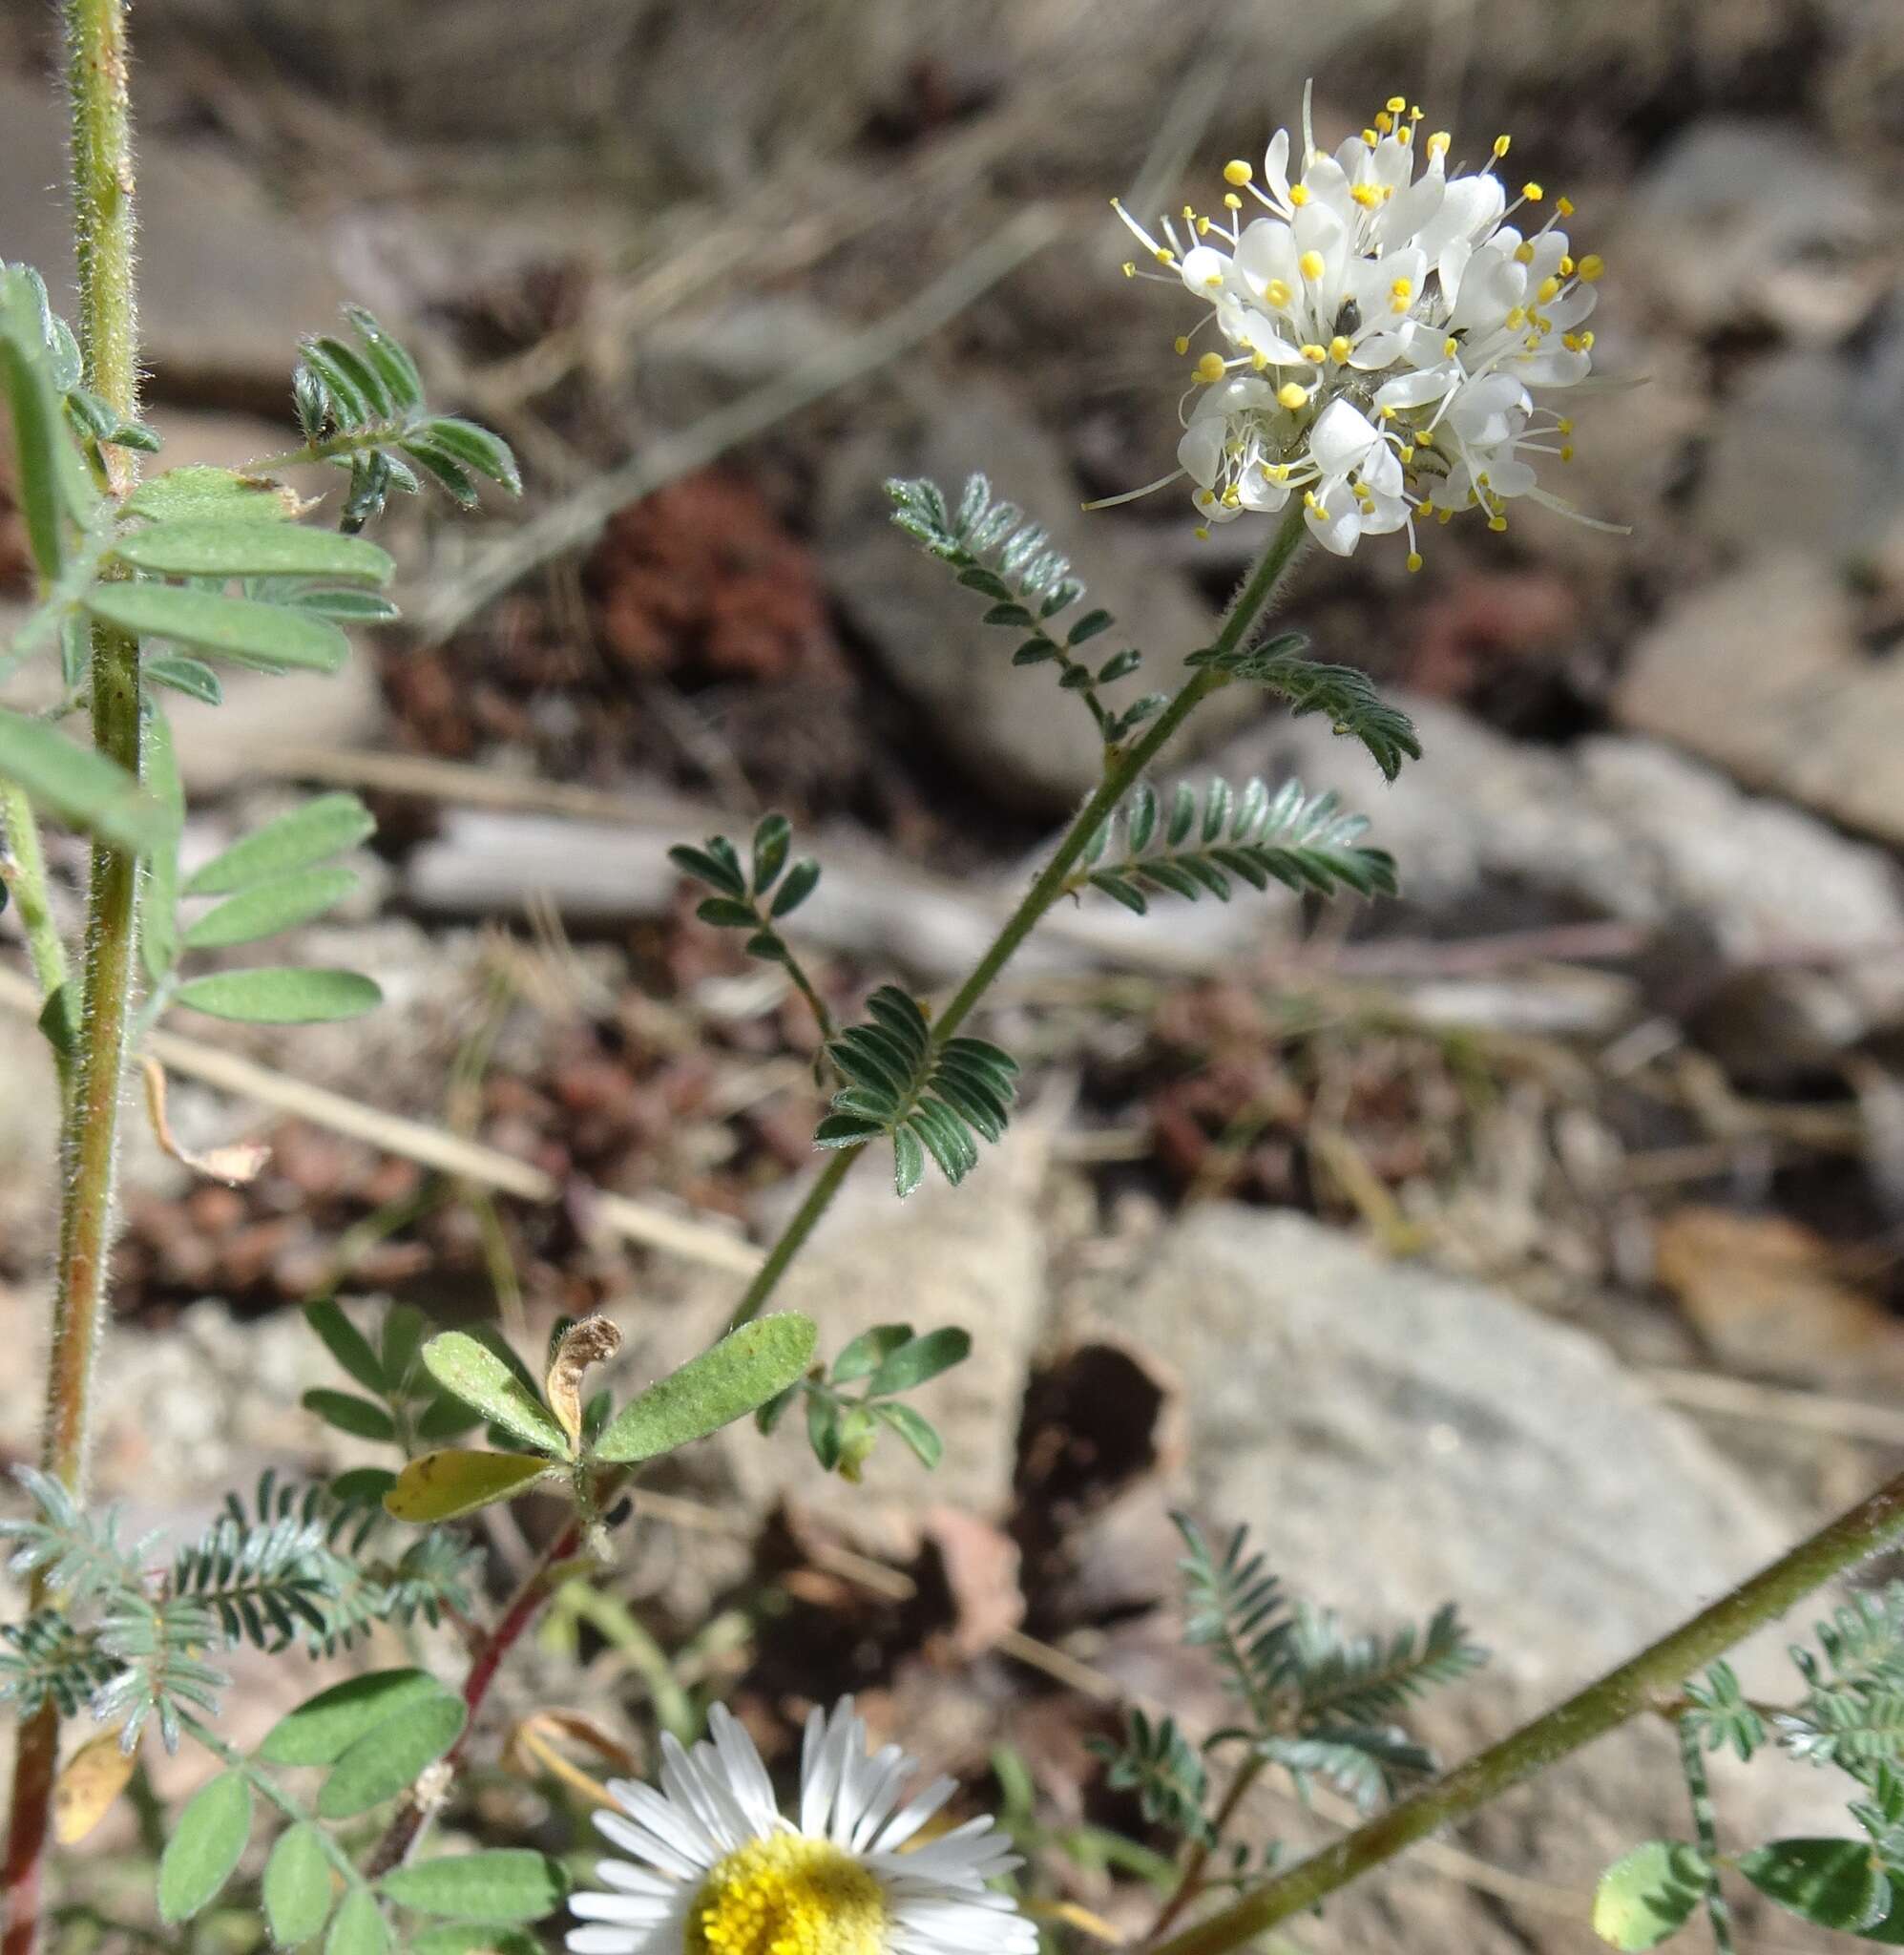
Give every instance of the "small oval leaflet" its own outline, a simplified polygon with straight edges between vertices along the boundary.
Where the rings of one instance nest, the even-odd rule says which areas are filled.
[[[328,1916],[333,1899],[332,1872],[318,1828],[307,1822],[293,1825],[281,1835],[271,1850],[262,1878],[262,1898],[272,1939],[280,1948],[293,1948],[315,1937]]]
[[[252,1816],[252,1792],[245,1780],[235,1772],[227,1772],[206,1784],[187,1804],[160,1858],[157,1893],[159,1918],[168,1925],[191,1919],[218,1895],[234,1871],[248,1840]]]
[[[1792,1912],[1823,1927],[1858,1933],[1881,1922],[1890,1902],[1890,1883],[1869,1840],[1833,1838],[1780,1839],[1738,1858],[1738,1870],[1766,1895]]]
[[[384,1501],[386,1510],[395,1519],[417,1525],[454,1519],[520,1492],[552,1471],[546,1457],[446,1447],[424,1455],[407,1464]]]
[[[76,745],[50,725],[0,707],[0,775],[20,785],[31,799],[73,826],[112,845],[143,852],[163,841],[168,830],[168,814],[159,802],[140,789],[131,774],[95,750]]]
[[[383,999],[378,985],[360,974],[342,970],[258,967],[250,969],[217,973],[186,981],[174,993],[176,1002],[214,1017],[243,1022],[271,1023],[326,1022],[353,1018],[374,1009]]]
[[[392,1944],[390,1930],[373,1895],[367,1889],[358,1888],[347,1894],[336,1916],[324,1944],[324,1955],[387,1955]]]
[[[495,1849],[444,1857],[391,1871],[381,1882],[383,1893],[400,1904],[434,1915],[473,1922],[526,1923],[540,1920],[554,1910],[567,1891],[559,1865],[541,1853],[527,1849]]]
[[[553,1416],[496,1354],[467,1333],[449,1332],[432,1338],[424,1346],[424,1362],[441,1386],[515,1437],[560,1458],[568,1453],[568,1440]]]
[[[163,521],[120,537],[112,553],[136,569],[164,576],[245,578],[254,577],[297,577],[372,584],[386,583],[395,571],[393,561],[382,548],[362,538],[288,523],[188,518]]]
[[[145,582],[94,585],[82,597],[83,607],[95,617],[141,639],[163,639],[191,645],[209,654],[271,669],[296,668],[334,673],[348,660],[349,642],[342,629],[303,610],[194,589]]]
[[[190,895],[223,894],[320,863],[365,841],[375,830],[374,818],[354,793],[338,792],[319,796],[279,816],[229,847],[201,867],[185,882],[183,893]]]
[[[446,1754],[461,1734],[468,1715],[462,1700],[440,1691],[375,1725],[343,1753],[321,1790],[315,1806],[319,1817],[329,1820],[349,1818],[407,1790],[426,1768]]]
[[[644,1391],[616,1416],[596,1445],[596,1457],[611,1462],[633,1463],[659,1456],[708,1435],[753,1411],[801,1377],[811,1360],[817,1340],[817,1327],[803,1314],[789,1312],[767,1316],[735,1330],[708,1351]]]
[[[196,950],[226,948],[259,940],[307,922],[333,907],[355,890],[358,878],[349,869],[321,867],[273,878],[235,894],[194,921],[183,934],[185,948]]]
[[[1601,1877],[1596,1890],[1592,1919],[1595,1931],[1616,1948],[1629,1951],[1648,1949],[1679,1930],[1701,1902],[1712,1874],[1709,1865],[1691,1845],[1668,1839],[1644,1841],[1613,1864]]]
[[[451,1694],[428,1672],[414,1669],[396,1669],[351,1678],[319,1693],[282,1717],[266,1735],[257,1754],[264,1762],[295,1766],[334,1763],[351,1744],[382,1723],[422,1702]]]

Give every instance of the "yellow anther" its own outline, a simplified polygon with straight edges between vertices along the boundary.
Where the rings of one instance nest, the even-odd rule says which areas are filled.
[[[1423,568],[1423,558],[1418,552],[1411,551],[1408,555],[1406,560],[1406,569],[1411,574],[1418,572]]]
[[[1180,356],[1186,355],[1189,349],[1189,338],[1185,335],[1178,335],[1173,342],[1173,350]]]
[[[1303,253],[1298,262],[1298,267],[1304,279],[1312,283],[1321,279],[1326,269],[1325,261],[1320,252],[1311,249]]]
[[[1216,496],[1214,491],[1207,489],[1202,489],[1195,497],[1196,502],[1201,506],[1207,507],[1213,506],[1216,500]]]
[[[794,1834],[779,1834],[748,1841],[718,1861],[689,1903],[680,1936],[687,1955],[874,1955],[888,1942],[890,1923],[885,1893],[877,1878],[841,1847],[828,1840]]]
[[[1549,274],[1537,289],[1536,295],[1538,302],[1544,304],[1551,303],[1559,294],[1560,287],[1560,282],[1558,277]]]
[[[1579,336],[1571,332],[1562,334],[1562,344],[1568,350],[1577,351],[1581,350]]]
[[[1195,230],[1200,237],[1207,235],[1211,228],[1211,220],[1205,217],[1201,217],[1195,220]]]
[[[1347,336],[1338,334],[1332,338],[1329,349],[1329,357],[1338,365],[1346,363],[1349,359],[1352,350],[1352,344]]]
[[[1405,297],[1398,296],[1391,299],[1390,306],[1391,312],[1399,315],[1409,312],[1411,301]]]
[[[1432,133],[1428,144],[1428,149],[1432,158],[1438,158],[1445,155],[1452,142],[1452,136],[1447,131]]]
[[[1251,353],[1251,364],[1254,370],[1260,372],[1266,369],[1269,364],[1267,355],[1259,350]]]
[[[1574,214],[1576,207],[1569,198],[1562,196],[1557,200],[1557,211],[1562,217],[1569,217]]]
[[[1574,431],[1574,422],[1569,418],[1561,417],[1557,424],[1557,431],[1564,437],[1571,434]]]
[[[1506,157],[1510,149],[1512,139],[1510,135],[1504,134],[1496,137],[1492,146],[1494,156],[1497,158]]]
[[[1444,357],[1454,357],[1459,349],[1459,342],[1454,336],[1451,335],[1444,340]]]
[[[1382,135],[1388,135],[1393,128],[1393,116],[1385,110],[1377,113],[1373,119],[1374,129]]]
[[[1414,283],[1407,277],[1398,277],[1391,283],[1391,291],[1393,296],[1406,300],[1412,296]]]
[[[1265,287],[1265,300],[1273,309],[1280,309],[1288,305],[1292,297],[1291,288],[1279,279],[1270,279]]]
[[[1221,355],[1212,351],[1202,354],[1197,364],[1195,373],[1198,380],[1207,384],[1223,380],[1226,369],[1224,362]]]
[[[1121,265],[1122,274],[1128,279],[1136,277],[1137,267],[1134,262],[1126,261]]]
[[[1223,200],[1224,208],[1234,213],[1242,208],[1242,200],[1235,192],[1226,192]]]
[[[1328,356],[1328,349],[1319,344],[1307,343],[1300,349],[1303,358],[1316,365],[1323,364]]]
[[[1322,506],[1318,501],[1313,491],[1306,490],[1303,495],[1303,502],[1306,509],[1319,514],[1322,513]]]
[[[1310,193],[1306,185],[1299,183],[1290,187],[1289,200],[1293,207],[1301,208],[1310,200]]]
[[[1545,193],[1542,185],[1536,181],[1528,181],[1521,187],[1521,194],[1527,200],[1537,202],[1542,200]]]
[[[1265,471],[1272,480],[1280,484],[1287,481],[1290,471],[1287,464],[1279,464]]]
[[[1430,429],[1423,429],[1414,435],[1414,442],[1417,447],[1432,448],[1433,443],[1433,431]]]
[[[1576,261],[1569,255],[1563,254],[1559,262],[1558,270],[1562,277],[1570,276],[1576,271]]]
[[[1224,490],[1221,498],[1224,507],[1231,508],[1239,507],[1241,501],[1239,490],[1233,485]]]
[[[1575,448],[1570,444],[1563,444],[1559,452],[1560,462],[1565,463],[1571,463],[1575,456]]]
[[[1505,316],[1504,325],[1509,330],[1517,330],[1526,323],[1527,311],[1525,307],[1517,305]]]
[[[1444,526],[1451,521],[1454,513],[1454,509],[1442,508],[1435,512],[1438,522]]]
[[[1406,109],[1407,105],[1405,96],[1397,95],[1388,98],[1385,104],[1386,110],[1392,115],[1400,115]]]
[[[1370,184],[1357,184],[1350,189],[1351,200],[1364,209],[1376,207],[1385,200],[1382,195],[1380,186]]]
[[[1371,127],[1364,129],[1361,133],[1362,139],[1368,147],[1372,148],[1376,147],[1379,139],[1377,130]]]
[[[1580,350],[1585,351],[1591,351],[1595,342],[1595,333],[1590,329],[1580,334],[1579,339]]]
[[[1253,177],[1253,167],[1246,159],[1233,158],[1224,165],[1223,175],[1226,183],[1239,188],[1249,183]]]
[[[1578,275],[1582,281],[1590,284],[1598,281],[1604,274],[1604,263],[1600,254],[1588,253],[1578,262]]]
[[[1200,525],[1194,529],[1193,534],[1197,540],[1206,542],[1210,539],[1210,532],[1207,527]]]
[[[1406,146],[1411,143],[1413,131],[1412,125],[1404,124],[1395,130],[1395,137],[1399,144]]]
[[[1175,262],[1175,253],[1168,248],[1160,246],[1155,248],[1154,257],[1159,263],[1165,265],[1172,265]]]
[[[1187,203],[1182,207],[1182,214],[1186,222],[1196,222],[1196,214],[1193,207]]]
[[[1397,450],[1397,457],[1404,466],[1411,465],[1414,457],[1414,450],[1412,444],[1403,444]]]
[[[1496,515],[1490,516],[1488,526],[1491,531],[1497,533],[1504,533],[1508,528],[1508,520],[1505,515]]]
[[[1394,419],[1399,410],[1392,405],[1383,405],[1378,410],[1378,417],[1384,424]]]
[[[1297,410],[1307,404],[1308,397],[1308,391],[1297,383],[1292,381],[1284,384],[1277,391],[1276,399],[1285,410]]]

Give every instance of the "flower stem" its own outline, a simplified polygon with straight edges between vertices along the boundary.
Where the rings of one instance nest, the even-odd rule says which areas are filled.
[[[95,842],[92,852],[79,1042],[61,1136],[65,1175],[42,1453],[44,1468],[73,1492],[82,1488],[90,1436],[90,1387],[104,1302],[117,1126],[133,982],[137,856]],[[136,325],[134,278],[134,196],[124,0],[65,0],[65,26],[72,115],[72,178],[79,286],[79,338],[86,385],[125,419],[135,418],[137,406]],[[57,1742],[57,1716],[49,1707],[22,1727],[17,1747],[5,1870],[4,1955],[31,1955],[39,1936],[39,1894]],[[99,626],[93,642],[92,720],[96,749],[136,777],[141,757],[137,641]],[[132,485],[135,462],[125,450],[103,451],[111,487],[121,494]]]
[[[933,1050],[944,1047],[1049,909],[1063,894],[1066,876],[1092,839],[1158,754],[1204,699],[1228,680],[1216,665],[1201,666],[1131,745],[1107,750],[1101,780],[1072,823],[1052,856],[970,975],[935,1020],[931,1037]],[[865,1148],[863,1145],[837,1151],[774,1245],[728,1320],[729,1331],[749,1321],[761,1312]],[[1244,646],[1265,620],[1307,536],[1302,506],[1293,504],[1227,613],[1214,644],[1218,654],[1230,654]]]
[[[1178,1882],[1161,1909],[1148,1938],[1154,1941],[1167,1931],[1204,1889],[1209,1863],[1252,1786],[1265,1769],[1268,1760],[1259,1753],[1247,1758],[1237,1772],[1211,1820],[1209,1839],[1195,1842],[1183,1862]]]
[[[1819,1587],[1904,1535],[1904,1474],[1899,1476],[1682,1626],[1568,1699],[1373,1820],[1171,1939],[1153,1944],[1150,1955],[1225,1955],[1324,1899],[1431,1834],[1463,1818],[1623,1723],[1671,1699],[1682,1682]]]

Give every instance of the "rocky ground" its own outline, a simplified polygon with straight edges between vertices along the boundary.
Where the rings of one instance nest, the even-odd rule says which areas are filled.
[[[98,1480],[146,1524],[191,1525],[229,1482],[352,1457],[296,1402],[329,1368],[290,1305],[335,1285],[356,1310],[391,1295],[539,1336],[559,1311],[611,1311],[641,1374],[696,1348],[811,1169],[813,1035],[796,996],[696,921],[664,846],[784,808],[826,867],[800,940],[836,1011],[890,978],[931,994],[967,969],[1094,766],[1089,723],[886,524],[880,477],[981,467],[1046,521],[1154,662],[1197,643],[1244,562],[1243,524],[1200,546],[1172,496],[1093,516],[1076,504],[1155,475],[1173,431],[1169,306],[1125,285],[1106,194],[1169,203],[1287,117],[1311,69],[1326,136],[1400,85],[1458,129],[1511,127],[1608,257],[1596,360],[1633,384],[1582,405],[1573,494],[1630,538],[1528,515],[1505,537],[1441,532],[1419,579],[1381,548],[1310,566],[1290,618],[1406,700],[1426,750],[1391,788],[1321,724],[1214,712],[1182,770],[1335,787],[1402,862],[1400,901],[1319,914],[1288,898],[1059,918],[998,988],[984,1029],[1026,1061],[1025,1112],[970,1186],[896,1205],[868,1167],[785,1288],[835,1341],[882,1319],[969,1325],[976,1356],[920,1398],[950,1441],[936,1475],[882,1453],[860,1489],[820,1475],[796,1433],[707,1447],[662,1487],[622,1583],[688,1683],[733,1692],[766,1731],[806,1692],[858,1687],[876,1717],[976,1783],[1009,1737],[1058,1824],[1140,1825],[1083,1749],[1120,1693],[1216,1722],[1222,1705],[1175,1642],[1170,1507],[1250,1527],[1295,1588],[1358,1616],[1399,1621],[1456,1597],[1496,1662],[1428,1715],[1444,1755],[1470,1750],[1684,1613],[1895,1466],[1903,1449],[1904,848],[1904,267],[1891,213],[1904,177],[1904,32],[1887,0],[1760,0],[1638,11],[1494,0],[1420,11],[1114,7],[824,8],[547,7],[375,10],[193,2],[142,21],[144,331],[170,459],[231,459],[282,446],[288,348],[352,295],[414,333],[437,392],[511,435],[544,513],[884,314],[1038,201],[1057,240],[920,346],[680,468],[450,630],[457,592],[516,518],[399,521],[412,627],[365,640],[348,678],[244,686],[178,725],[199,852],[316,783],[361,788],[381,816],[359,905],[304,948],[374,974],[391,1001],[366,1024],[251,1041],[181,1013],[163,1055],[187,1144],[262,1136],[274,1159],[247,1190],[198,1183],[140,1134],[132,1143]],[[1632,1731],[1300,1931],[1304,1948],[1588,1949],[1582,1895],[1624,1843],[1684,1823],[1666,1739]],[[0,994],[0,1335],[34,1344],[52,1196],[50,1088],[31,1024]],[[0,250],[57,267],[59,135],[34,21],[0,22]],[[590,1640],[536,1657],[506,1710],[585,1698],[607,1723],[640,1731],[647,1686]],[[1721,1786],[1738,1837],[1825,1822],[1817,1778],[1766,1772]],[[1060,1856],[1053,1888],[1139,1928],[1141,1898]],[[31,1452],[34,1382],[0,1367],[0,1453]],[[1299,1844],[1326,1824],[1266,1792],[1252,1823]],[[0,611],[19,599],[25,560],[0,514]],[[501,1782],[480,1822],[533,1828]]]

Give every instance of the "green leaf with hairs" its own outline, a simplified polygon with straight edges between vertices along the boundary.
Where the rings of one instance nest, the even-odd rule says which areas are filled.
[[[466,1332],[447,1332],[429,1340],[423,1348],[424,1363],[443,1388],[514,1437],[555,1457],[564,1459],[571,1453],[568,1438],[551,1412],[501,1357]]]
[[[243,1022],[282,1024],[325,1022],[353,1019],[373,1009],[383,1000],[379,986],[363,975],[344,970],[258,967],[208,975],[181,984],[174,995],[174,1002],[220,1019]]]
[[[144,853],[162,844],[170,830],[171,818],[161,803],[141,788],[131,773],[101,753],[67,739],[51,725],[0,707],[0,776],[17,783],[31,800],[68,824],[115,848]]]
[[[647,1389],[616,1416],[596,1444],[596,1455],[606,1461],[630,1464],[657,1457],[701,1438],[752,1412],[803,1376],[813,1356],[818,1333],[813,1322],[802,1314],[789,1312],[764,1317],[735,1330],[709,1350]]]
[[[329,673],[339,670],[348,658],[349,641],[339,627],[302,609],[154,582],[94,584],[80,599],[89,613],[142,640],[160,639],[196,647],[208,655],[268,670],[302,669]],[[232,526],[276,534],[262,525]]]
[[[554,1470],[547,1457],[477,1449],[443,1448],[424,1454],[407,1464],[384,1499],[385,1509],[397,1520],[413,1524],[427,1524],[452,1520],[521,1493]]]
[[[160,1920],[169,1926],[191,1919],[214,1900],[234,1872],[249,1838],[253,1807],[252,1788],[237,1772],[226,1772],[212,1779],[186,1805],[159,1859],[157,1902]]]
[[[1592,1916],[1594,1930],[1614,1947],[1627,1951],[1648,1949],[1679,1930],[1704,1900],[1713,1875],[1710,1865],[1693,1846],[1683,1842],[1655,1839],[1631,1850],[1605,1872],[1597,1886]]]
[[[193,873],[183,888],[186,895],[223,894],[317,864],[364,842],[375,830],[375,820],[358,797],[345,791],[318,796],[276,818],[222,851]]]
[[[511,1923],[539,1921],[554,1912],[568,1889],[559,1865],[544,1854],[530,1849],[493,1849],[442,1857],[393,1870],[379,1882],[386,1897],[419,1912],[464,1921]]]
[[[286,577],[323,578],[341,582],[380,585],[388,581],[395,569],[388,553],[365,539],[295,524],[199,517],[159,522],[119,536],[112,554],[139,571],[166,577],[217,578]]]

